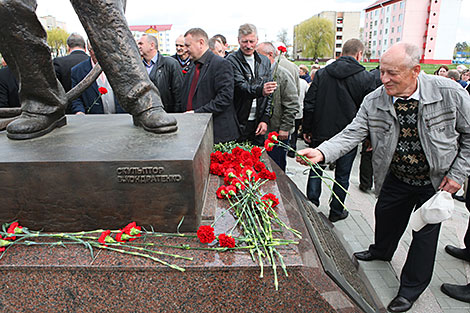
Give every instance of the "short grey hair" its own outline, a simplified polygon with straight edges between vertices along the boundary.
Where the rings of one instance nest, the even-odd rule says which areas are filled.
[[[266,54],[272,53],[274,55],[272,56],[277,56],[277,50],[271,42],[263,42],[259,44],[258,43],[257,49],[260,49]]]
[[[155,36],[147,34],[143,34],[142,37],[146,36],[144,37],[148,38],[146,39],[148,43],[154,43],[156,49],[158,50],[158,40]]]
[[[80,34],[76,33],[72,33],[67,39],[66,41],[67,45],[71,48],[79,47],[80,48],[85,49],[85,41],[83,37]]]
[[[238,38],[240,38],[247,35],[254,34],[257,36],[258,35],[256,26],[252,24],[247,23],[240,26],[238,32]]]
[[[209,44],[209,48],[212,50],[216,49],[215,48],[216,42],[219,42],[223,47],[223,44],[221,40],[217,37],[213,36],[215,37],[210,38],[208,44]]]
[[[451,69],[453,70],[449,70],[447,74],[447,77],[456,80],[456,81],[460,79],[460,75],[461,76],[459,71],[455,69]]]

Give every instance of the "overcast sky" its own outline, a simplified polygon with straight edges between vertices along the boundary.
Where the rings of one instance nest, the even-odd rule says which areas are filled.
[[[269,1],[261,0],[214,1],[202,0],[195,0],[191,1],[183,0],[174,1],[168,0],[127,0],[126,16],[129,25],[141,25],[172,24],[172,41],[180,34],[193,27],[199,27],[205,30],[210,37],[217,33],[223,34],[227,37],[229,44],[237,44],[237,31],[239,26],[244,23],[252,23],[257,25],[260,41],[275,41],[277,35],[283,28],[287,29],[289,37],[292,38],[293,26],[315,14],[325,11],[361,11],[366,7],[375,2],[375,0],[313,0],[304,1],[274,0]],[[66,22],[68,32],[78,32],[85,36],[86,35],[69,1],[65,0],[37,0],[38,5],[37,12],[39,16],[50,15],[55,16],[60,21]],[[470,0],[463,0],[460,12],[456,12],[459,17],[459,27],[457,31],[456,42],[470,41]]]

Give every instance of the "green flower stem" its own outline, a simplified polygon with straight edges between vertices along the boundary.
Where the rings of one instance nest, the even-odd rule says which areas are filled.
[[[186,271],[185,270],[185,269],[179,266],[172,264],[169,263],[158,258],[145,254],[142,253],[129,251],[121,249],[114,248],[107,246],[94,242],[90,243],[96,247],[122,253],[147,258],[164,265],[182,272]]]
[[[108,245],[118,247],[123,247],[131,249],[133,249],[141,251],[148,253],[152,253],[161,255],[170,256],[176,258],[178,258],[192,261],[195,258],[191,257],[189,257],[181,256],[176,254],[164,253],[166,252],[152,250],[141,247],[129,245],[127,245],[119,243],[113,243]]]

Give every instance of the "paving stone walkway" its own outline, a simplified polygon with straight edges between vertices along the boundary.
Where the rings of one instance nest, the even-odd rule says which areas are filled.
[[[410,312],[417,313],[466,313],[470,312],[470,304],[455,300],[447,296],[439,290],[442,283],[466,284],[470,282],[470,264],[452,257],[443,250],[446,245],[451,244],[463,247],[463,237],[466,230],[469,214],[463,203],[455,201],[455,209],[452,218],[443,223],[441,230],[433,278],[430,285],[416,302]],[[334,224],[336,233],[343,238],[348,252],[351,256],[353,252],[367,249],[374,236],[374,208],[376,200],[374,192],[366,193],[359,190],[359,153],[354,163],[350,181],[349,194],[345,202],[350,214],[348,218]],[[399,282],[398,278],[405,260],[407,251],[411,241],[411,228],[408,227],[391,262],[376,261],[368,262],[359,262],[359,270],[363,272],[375,290],[384,307],[393,299],[398,290]],[[296,184],[305,194],[308,175],[307,167],[297,164],[294,159],[288,158],[286,173]],[[319,210],[327,216],[329,211],[328,202],[330,194],[328,188],[323,188]],[[305,146],[299,141],[298,149]],[[333,172],[327,171],[332,177]]]

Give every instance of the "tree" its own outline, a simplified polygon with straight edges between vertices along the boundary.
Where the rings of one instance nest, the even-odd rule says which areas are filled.
[[[335,39],[334,25],[328,19],[317,17],[313,17],[298,25],[295,30],[296,32],[297,49],[300,50],[303,57],[312,57],[315,59],[333,54]]]
[[[289,46],[289,41],[287,29],[286,28],[282,28],[277,35],[277,40],[285,44],[287,48],[288,44]]]
[[[61,48],[66,48],[66,43],[68,36],[69,38],[69,33],[62,29],[57,27],[58,28],[54,28],[47,31],[47,43],[51,49],[54,56],[58,56],[60,54],[61,50],[63,51],[66,50]]]

